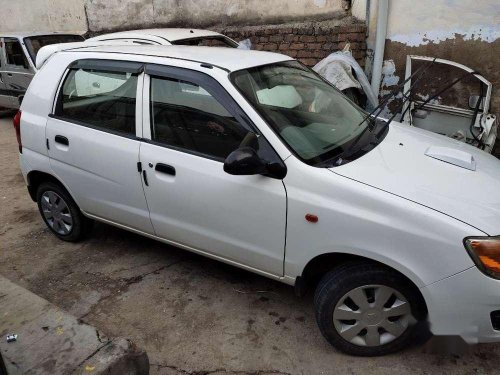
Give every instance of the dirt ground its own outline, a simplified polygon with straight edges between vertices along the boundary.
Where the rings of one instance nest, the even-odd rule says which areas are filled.
[[[432,354],[428,345],[413,347],[405,352],[381,358],[355,358],[338,353],[326,343],[316,326],[310,296],[300,299],[296,298],[292,288],[279,283],[104,224],[97,224],[89,239],[79,244],[71,244],[60,241],[47,230],[26,189],[18,164],[17,146],[11,118],[0,119],[0,273],[101,330],[105,335],[128,337],[147,350],[151,364],[151,374],[177,375],[192,374],[383,374],[387,373],[428,374],[498,374],[500,365],[500,344],[472,347],[466,355]]]

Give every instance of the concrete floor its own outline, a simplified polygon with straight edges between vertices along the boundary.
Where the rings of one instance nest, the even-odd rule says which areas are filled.
[[[429,346],[417,346],[401,353],[381,358],[355,358],[338,353],[326,343],[316,326],[310,296],[300,299],[295,297],[291,287],[103,224],[97,224],[90,238],[80,244],[71,244],[60,241],[47,230],[27,192],[18,165],[17,146],[10,117],[0,120],[0,273],[99,329],[107,335],[128,337],[146,349],[150,358],[152,374],[178,375],[183,374],[377,374],[393,373],[426,374],[498,374],[500,366],[500,345],[478,345],[462,356],[429,354]]]

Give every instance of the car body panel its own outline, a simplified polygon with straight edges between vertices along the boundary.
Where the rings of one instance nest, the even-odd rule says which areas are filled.
[[[369,154],[345,165],[330,169],[335,173],[399,196],[441,212],[473,226],[490,235],[497,235],[500,231],[500,197],[498,193],[498,187],[500,183],[500,171],[498,159],[465,143],[413,127],[410,127],[393,122],[385,140]],[[461,151],[472,156],[476,164],[476,170],[472,171],[425,155],[430,146]]]
[[[285,273],[292,277],[301,276],[303,269],[311,259],[326,253],[338,253],[362,256],[374,260],[398,270],[414,282],[417,286],[421,287],[472,266],[473,262],[462,245],[463,238],[469,233],[473,235],[483,235],[479,230],[416,203],[333,173],[324,168],[310,168],[292,156],[286,160],[288,173],[284,180],[288,195],[287,247]],[[304,219],[308,213],[318,216],[318,221],[315,225]]]

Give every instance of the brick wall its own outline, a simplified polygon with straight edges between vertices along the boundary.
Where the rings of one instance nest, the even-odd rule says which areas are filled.
[[[361,66],[364,66],[366,53],[366,25],[359,24],[341,25],[299,24],[301,25],[272,25],[250,26],[237,28],[229,27],[219,31],[238,41],[250,39],[252,43],[252,49],[283,53],[299,60],[305,64],[312,67],[331,53],[343,49],[349,41],[353,55],[357,59]]]

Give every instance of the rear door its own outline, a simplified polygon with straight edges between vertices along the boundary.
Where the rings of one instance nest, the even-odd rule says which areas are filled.
[[[81,208],[88,214],[134,230],[151,234],[153,232],[140,175],[137,170],[140,144],[139,140],[142,135],[141,116],[142,96],[142,64],[138,63],[106,60],[79,60],[70,65],[60,89],[54,114],[48,120],[46,131],[51,166],[57,177],[67,186]]]
[[[11,106],[17,107],[19,106],[18,97],[24,95],[34,75],[27,56],[26,51],[22,46],[21,42],[16,38],[4,38],[5,62],[5,68],[3,73],[2,71],[2,78],[5,83],[6,88],[11,98]]]
[[[224,159],[233,151],[242,146],[254,147],[264,159],[274,152],[263,136],[255,134],[256,130],[222,86],[209,76],[192,70],[162,66],[146,66],[145,89],[145,105],[144,138],[148,139],[141,146],[140,156],[146,183],[145,190],[152,220],[157,236],[229,262],[273,275],[283,276],[286,220],[286,192],[282,181],[261,175],[247,176],[228,175],[223,169]]]

